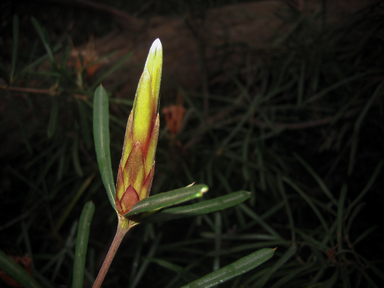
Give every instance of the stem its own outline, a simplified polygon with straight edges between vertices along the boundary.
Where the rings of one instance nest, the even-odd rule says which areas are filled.
[[[34,88],[16,87],[11,86],[9,87],[1,87],[1,89],[12,91],[21,92],[29,93],[46,94],[54,95],[55,93],[55,91],[50,89],[38,89]]]
[[[116,233],[105,259],[100,269],[97,277],[94,283],[93,288],[97,288],[101,287],[102,284],[107,272],[108,272],[109,268],[116,253],[124,237],[129,230],[132,226],[128,219],[120,215],[118,215],[118,225]]]

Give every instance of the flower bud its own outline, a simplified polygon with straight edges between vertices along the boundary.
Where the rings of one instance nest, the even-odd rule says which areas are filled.
[[[119,214],[124,215],[138,202],[148,196],[151,188],[155,165],[154,161],[158,138],[159,130],[159,94],[162,70],[163,55],[162,54],[162,46],[160,40],[156,38],[151,47],[145,65],[144,70],[139,81],[132,110],[128,119],[124,141],[123,149],[118,171],[115,202]]]

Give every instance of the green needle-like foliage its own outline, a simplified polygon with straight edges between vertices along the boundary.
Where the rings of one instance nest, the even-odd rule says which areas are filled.
[[[339,16],[333,8],[338,2],[327,0],[311,12],[312,1],[303,1],[304,6],[288,7],[271,16],[262,9],[253,14],[248,5],[284,5],[284,1],[268,4],[264,1],[159,1],[129,1],[125,4],[103,0],[99,4],[129,12],[134,20],[144,20],[139,33],[150,27],[150,34],[137,35],[132,26],[116,30],[115,16],[109,21],[81,5],[15,6],[10,10],[4,9],[0,56],[0,223],[2,263],[14,268],[0,268],[18,283],[30,278],[41,287],[78,286],[90,287],[95,279],[116,227],[115,198],[116,181],[128,116],[133,107],[133,95],[126,95],[130,72],[138,68],[137,81],[146,63],[136,63],[147,48],[149,37],[171,21],[164,35],[164,71],[159,112],[160,126],[156,154],[156,165],[150,197],[134,206],[127,217],[137,224],[122,243],[105,280],[105,287],[153,287],[178,288],[224,268],[262,249],[276,249],[270,259],[252,270],[227,280],[217,287],[383,287],[381,220],[382,178],[384,165],[383,74],[383,8],[379,1],[356,13]],[[241,37],[241,26],[257,30],[252,24],[269,17],[280,21],[286,29],[271,36],[270,42],[263,46],[262,39],[255,39],[256,48],[240,41],[231,42],[231,36]],[[172,62],[173,57],[183,54],[176,50],[183,28],[196,36],[198,52],[187,59],[193,67],[181,67],[182,62]],[[88,233],[78,220],[85,205],[91,201],[95,204],[88,240],[77,245],[77,236]],[[87,49],[93,42],[82,45],[93,34],[96,57],[85,64]],[[115,39],[135,39],[131,45],[114,42],[115,38],[107,35],[113,30],[125,31]],[[185,69],[192,73],[182,74],[194,88],[183,87],[174,76]],[[12,263],[9,259],[24,259],[28,254],[30,265]],[[226,13],[240,7],[241,11],[236,18],[226,18]],[[174,38],[172,32],[176,23],[184,25]],[[89,78],[88,71],[95,64],[101,68]],[[222,26],[226,33],[206,37],[208,31],[220,32]],[[79,259],[76,249],[88,249]],[[194,73],[193,66],[200,69],[197,78]],[[208,186],[209,193],[197,193]],[[0,278],[0,287],[8,285]],[[180,115],[169,111],[184,111]],[[180,193],[183,199],[173,199]],[[353,1],[362,5],[367,1]]]
[[[101,86],[96,89],[94,99],[93,110],[94,108],[93,118],[93,122],[94,140],[97,158],[99,166],[100,172],[103,182],[105,188],[111,205],[115,208],[115,197],[116,191],[112,169],[110,150],[109,116],[109,102],[107,93],[105,89]]]
[[[89,239],[90,227],[95,209],[95,205],[91,202],[87,202],[84,206],[80,219],[78,229],[76,244],[74,265],[73,266],[73,277],[72,288],[82,288],[84,283],[84,272],[86,263],[88,243]]]

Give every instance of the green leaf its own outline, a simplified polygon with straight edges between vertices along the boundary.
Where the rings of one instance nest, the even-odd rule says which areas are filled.
[[[375,226],[370,227],[365,230],[363,231],[365,232],[359,232],[359,234],[357,238],[351,244],[355,246],[366,237],[370,235],[373,235],[373,232],[378,229],[379,229],[379,225],[375,225]],[[384,277],[383,278],[384,280]]]
[[[317,208],[312,200],[312,198],[308,197],[308,195],[303,191],[299,188],[299,186],[294,183],[289,178],[285,177],[283,177],[282,180],[288,184],[296,191],[297,191],[300,196],[304,199],[311,208],[318,218],[322,225],[327,235],[329,235],[329,228],[326,221],[325,220],[321,213]]]
[[[141,213],[155,211],[169,206],[174,205],[197,198],[202,197],[204,193],[208,191],[208,186],[204,184],[199,184],[170,191],[158,194],[144,199],[135,205],[124,217],[127,217]]]
[[[303,104],[314,103],[314,101],[318,101],[321,98],[326,95],[329,95],[330,92],[334,90],[358,79],[366,76],[376,72],[374,69],[361,73],[355,74],[347,78],[342,78],[344,79],[332,85],[327,86],[326,88],[304,101]]]
[[[377,165],[374,171],[371,175],[372,175],[364,188],[359,194],[348,207],[348,210],[351,210],[354,206],[358,204],[367,192],[371,190],[370,189],[375,182],[378,176],[380,175],[381,171],[382,168],[384,164],[384,160],[381,160]]]
[[[132,56],[132,52],[130,53],[129,53],[123,57],[112,67],[98,78],[91,87],[90,89],[92,90],[96,88],[97,85],[99,85],[99,83],[109,75],[111,74],[118,69]]]
[[[1,61],[0,64],[0,78],[1,76],[8,85],[10,84],[10,80],[9,77],[8,72],[3,63]]]
[[[84,172],[83,171],[79,156],[79,148],[80,150],[79,143],[79,134],[77,133],[76,132],[75,137],[73,142],[72,151],[72,159],[75,170],[78,175],[78,176],[83,177]]]
[[[19,20],[16,14],[13,18],[13,38],[12,43],[13,41],[12,58],[12,62],[10,78],[10,82],[12,83],[14,79],[14,74],[16,67],[17,56],[18,52],[19,36]]]
[[[197,277],[193,277],[192,273],[191,273],[185,269],[181,266],[175,264],[171,262],[156,258],[145,258],[143,259],[157,264],[159,264],[158,265],[176,273],[182,277],[185,281],[191,281]]]
[[[282,239],[282,238],[277,231],[270,226],[264,219],[266,218],[262,216],[260,216],[256,213],[255,213],[254,209],[252,209],[246,205],[242,204],[238,206],[243,212],[254,220],[263,228],[267,231],[277,239]],[[273,211],[272,208],[271,211]]]
[[[45,54],[45,55],[39,58],[25,67],[18,73],[18,77],[22,77],[26,75],[25,74],[31,73],[31,69],[32,70],[45,61],[46,61],[47,58],[49,58],[47,54]],[[62,47],[62,44],[57,44],[53,49],[53,53],[55,53],[59,51]]]
[[[257,286],[258,287],[263,287],[266,283],[271,277],[273,273],[274,273],[296,253],[297,247],[295,246],[293,246],[289,248],[280,258],[270,269],[268,269],[267,273],[264,274],[260,281],[262,284]]]
[[[367,266],[365,267],[369,267],[369,269],[379,277],[382,279],[384,279],[384,272],[371,261],[367,259],[360,255],[357,255],[364,263]],[[360,268],[360,265],[356,265],[356,268],[361,271],[359,268]],[[376,263],[379,264],[380,262]]]
[[[56,129],[58,114],[58,97],[56,96],[54,96],[52,101],[52,105],[50,117],[47,135],[48,133],[48,138],[51,138],[54,134]]]
[[[194,204],[178,207],[166,209],[150,216],[145,218],[142,222],[148,223],[149,222],[156,222],[167,221],[181,218],[188,217],[196,216],[213,212],[225,209],[231,207],[240,203],[250,198],[251,193],[246,191],[238,191],[227,195],[218,197],[214,199],[199,202]]]
[[[90,229],[90,225],[92,220],[95,209],[95,206],[91,201],[85,204],[80,218],[80,222],[78,227],[78,231],[76,245],[74,262],[73,273],[73,277],[72,288],[82,288],[84,284],[84,274],[86,258]]]
[[[302,104],[304,92],[306,71],[306,63],[303,59],[301,62],[300,73],[298,84],[298,93],[297,104],[298,106]]]
[[[382,81],[377,87],[371,97],[367,102],[355,123],[354,128],[355,132],[357,132],[359,131],[363,121],[370,108],[373,104],[375,100],[376,99],[383,93],[383,89],[384,81]]]
[[[335,284],[338,278],[339,273],[339,269],[335,269],[335,271],[333,275],[327,280],[320,285],[319,288],[332,288]]]
[[[297,266],[296,264],[293,269],[287,268],[285,269],[284,274],[282,274],[274,284],[269,286],[268,288],[272,288],[289,287],[291,283],[300,277],[298,276],[307,275],[312,275],[316,273],[319,269],[319,266],[314,263],[312,263],[302,266],[303,265]],[[293,287],[295,286],[290,286]]]
[[[90,149],[92,145],[91,135],[87,118],[87,112],[85,109],[83,101],[82,101],[79,99],[77,99],[77,102],[79,111],[80,121],[82,129],[83,139],[87,149]]]
[[[14,108],[14,113],[16,116],[17,120],[20,130],[22,137],[25,143],[27,149],[30,155],[34,154],[33,153],[33,150],[27,135],[22,121],[20,115],[18,108],[14,100],[14,97],[10,97],[12,105],[13,110]]]
[[[97,160],[103,183],[105,187],[108,197],[113,208],[116,210],[115,201],[116,188],[114,182],[111,162],[110,149],[109,117],[109,107],[108,96],[106,90],[100,85],[96,90],[94,95],[93,116],[93,128],[95,147],[96,152]]]
[[[331,200],[334,205],[337,205],[337,201],[336,200],[326,185],[317,173],[313,170],[311,166],[306,163],[298,154],[294,153],[294,157],[300,162],[311,175],[315,180],[318,184],[321,189],[327,197]]]
[[[27,271],[17,264],[7,256],[4,252],[0,250],[0,269],[5,271],[8,275],[14,279],[22,285],[27,288],[38,288],[42,287],[27,273]]]
[[[135,275],[134,279],[132,281],[129,286],[129,288],[134,288],[138,286],[140,282],[144,275],[149,275],[151,271],[148,272],[148,267],[150,263],[150,261],[144,261],[146,260],[142,261],[140,266],[138,270]],[[150,248],[146,256],[146,258],[152,258],[155,254],[156,253],[160,243],[162,236],[161,234],[158,234],[155,239],[152,243]]]
[[[286,209],[286,214],[288,218],[289,228],[291,232],[291,239],[293,243],[295,242],[296,238],[295,230],[294,219],[292,212],[291,206],[288,200],[287,194],[285,190],[284,186],[282,183],[281,177],[278,177],[277,180],[278,190],[280,191],[283,202]]]
[[[222,283],[235,277],[251,270],[255,268],[268,260],[273,256],[275,249],[267,248],[263,248],[228,265],[201,278],[181,287],[184,288],[195,288],[202,287],[206,288],[214,286]]]
[[[337,226],[337,236],[339,245],[338,246],[338,250],[341,251],[343,242],[342,239],[344,238],[343,235],[343,228],[345,227],[344,222],[344,206],[347,193],[347,186],[344,184],[341,191],[338,205],[337,216],[336,220]]]
[[[55,226],[55,233],[57,233],[61,227],[65,222],[73,210],[76,204],[89,186],[95,176],[95,173],[92,173],[83,183],[77,191],[76,194],[72,194],[71,200],[69,204],[65,205],[65,207],[60,217]]]
[[[49,42],[48,38],[45,31],[43,29],[34,17],[31,18],[33,19],[31,19],[34,26],[40,37],[47,52],[49,60],[51,64],[51,65],[55,65],[55,63],[54,54]]]

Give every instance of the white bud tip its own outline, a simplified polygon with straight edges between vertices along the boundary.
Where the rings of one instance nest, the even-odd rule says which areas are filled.
[[[150,54],[152,51],[152,53],[158,50],[162,50],[162,46],[161,42],[159,38],[157,38],[153,43],[150,49]]]

